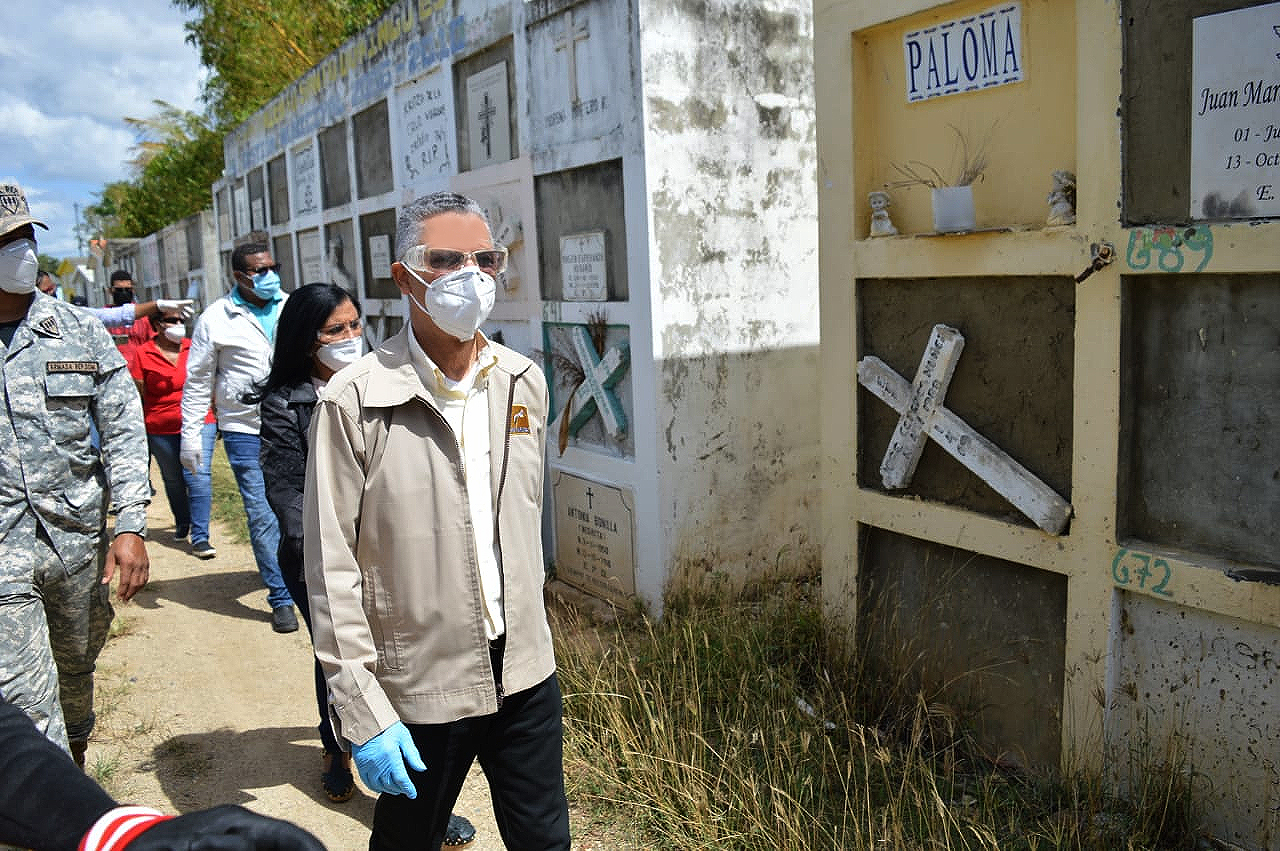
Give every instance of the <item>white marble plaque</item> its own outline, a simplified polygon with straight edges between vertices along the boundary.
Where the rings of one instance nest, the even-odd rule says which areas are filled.
[[[634,545],[634,500],[631,492],[560,471],[556,472],[552,490],[555,515],[557,577],[595,596],[622,602],[635,594]]]
[[[470,162],[473,169],[510,160],[511,154],[507,75],[507,66],[505,60],[468,77],[466,83],[468,116],[467,116]]]
[[[318,184],[318,171],[315,144],[309,144],[294,150],[292,159],[293,189],[292,195],[295,217],[319,213]]]
[[[391,251],[389,235],[380,234],[368,237],[368,245],[372,274],[374,278],[391,278]]]
[[[608,297],[606,268],[605,235],[603,231],[562,236],[560,242],[563,301],[606,301]]]
[[[1194,18],[1191,106],[1191,217],[1198,219],[1242,219],[1280,216],[1280,2]]]
[[[909,103],[958,93],[975,91],[1022,81],[1023,73],[1020,3],[1002,4],[977,14],[947,21],[904,34],[904,55],[906,78],[906,99]]]
[[[536,150],[545,150],[570,142],[601,137],[616,129],[622,121],[616,92],[628,90],[631,82],[618,78],[627,65],[617,60],[628,49],[618,35],[620,28],[615,18],[617,4],[582,3],[536,25],[530,32],[531,78],[540,82],[530,90],[531,143]]]
[[[302,274],[302,284],[323,281],[322,266],[324,253],[320,234],[317,228],[298,232],[299,267]]]
[[[235,220],[235,235],[239,236],[251,230],[248,196],[246,186],[240,185],[232,189]]]
[[[450,175],[453,171],[455,140],[451,89],[446,74],[437,70],[396,90],[396,108],[399,114],[400,137],[393,140],[403,181],[415,184],[426,178]]]

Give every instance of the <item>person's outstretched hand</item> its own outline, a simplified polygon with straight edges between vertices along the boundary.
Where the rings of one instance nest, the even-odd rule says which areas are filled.
[[[406,766],[420,773],[427,770],[408,730],[402,722],[398,721],[363,744],[352,746],[352,754],[362,780],[373,791],[390,794],[403,794],[410,798],[416,798],[416,788],[409,777]]]
[[[256,814],[240,806],[224,805],[171,818],[141,815],[131,817],[129,811],[138,808],[124,808],[110,813],[86,835],[81,844],[84,851],[325,851],[324,845],[313,835],[289,822]],[[130,838],[130,834],[139,827],[142,831]]]

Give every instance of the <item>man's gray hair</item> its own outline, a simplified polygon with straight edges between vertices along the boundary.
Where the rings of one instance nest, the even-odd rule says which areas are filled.
[[[471,214],[480,217],[489,228],[489,220],[483,208],[475,200],[456,193],[444,191],[419,197],[404,207],[398,216],[397,225],[395,254],[396,258],[402,260],[407,250],[419,243],[422,223],[433,216],[445,213]]]

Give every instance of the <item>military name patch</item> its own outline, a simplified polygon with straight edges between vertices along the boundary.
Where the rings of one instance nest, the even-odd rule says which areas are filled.
[[[98,361],[49,361],[46,365],[46,370],[48,374],[57,373],[80,373],[97,374],[99,367]]]

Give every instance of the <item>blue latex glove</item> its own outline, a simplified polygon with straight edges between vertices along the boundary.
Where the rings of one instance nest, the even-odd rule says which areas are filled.
[[[375,792],[406,795],[410,799],[416,798],[416,789],[409,777],[407,767],[419,772],[426,772],[426,766],[421,758],[408,730],[402,722],[398,721],[363,744],[352,744],[352,754],[361,778],[368,787]]]

